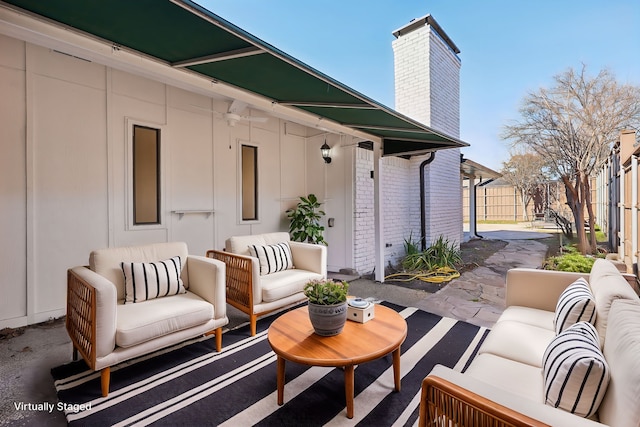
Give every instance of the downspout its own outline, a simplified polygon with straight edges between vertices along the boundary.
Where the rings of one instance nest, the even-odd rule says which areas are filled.
[[[425,193],[425,185],[424,181],[425,175],[425,170],[426,166],[430,164],[435,158],[436,151],[430,152],[430,157],[423,161],[420,165],[420,201],[421,223],[421,247],[423,251],[426,250],[426,222]]]

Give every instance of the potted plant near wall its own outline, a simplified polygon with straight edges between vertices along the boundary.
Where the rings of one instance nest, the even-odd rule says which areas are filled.
[[[347,296],[349,284],[344,281],[338,282],[328,279],[314,280],[307,283],[304,288],[304,294],[309,298],[309,304],[308,308],[310,320],[316,334],[323,336],[333,336],[339,334],[343,330],[347,317]]]
[[[300,197],[300,200],[295,209],[289,209],[285,212],[290,221],[289,232],[293,241],[305,242],[319,244],[327,244],[323,237],[324,228],[319,222],[326,213],[320,209],[321,203],[319,203],[317,198],[314,194],[310,194],[306,197]]]

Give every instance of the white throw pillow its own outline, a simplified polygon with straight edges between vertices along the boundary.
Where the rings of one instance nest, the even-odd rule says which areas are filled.
[[[181,260],[178,255],[167,260],[150,263],[121,262],[121,266],[125,280],[125,303],[129,302],[134,303],[166,296],[180,294],[186,292],[183,281],[180,277],[182,269],[181,266]]]
[[[554,328],[557,335],[572,325],[581,321],[586,321],[592,324],[595,324],[596,312],[595,299],[585,278],[579,278],[565,289],[560,296],[557,303],[554,319]]]
[[[583,417],[591,417],[596,413],[606,391],[610,378],[610,373],[608,365],[600,349],[600,341],[595,327],[588,322],[580,322],[571,326],[554,338],[545,351],[543,358],[543,375],[545,403]]]
[[[259,258],[260,270],[260,274],[263,275],[269,274],[288,269],[294,268],[292,258],[291,250],[288,241],[271,245],[249,245],[249,251],[251,256]]]

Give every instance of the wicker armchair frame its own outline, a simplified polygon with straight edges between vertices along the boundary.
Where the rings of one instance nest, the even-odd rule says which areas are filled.
[[[66,329],[73,345],[73,361],[78,360],[78,352],[80,354],[92,370],[95,370],[97,329],[96,318],[96,289],[70,269],[67,272],[67,311],[65,323]],[[103,397],[108,395],[110,380],[110,368],[106,367],[101,370],[101,389]]]
[[[530,426],[539,427],[548,425],[490,400],[437,376],[429,375],[422,381],[419,423],[419,427],[433,426],[448,427],[453,426],[502,427]]]

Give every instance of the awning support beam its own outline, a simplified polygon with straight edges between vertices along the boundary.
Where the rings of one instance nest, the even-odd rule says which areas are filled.
[[[265,51],[254,46],[248,47],[230,51],[218,53],[197,58],[189,59],[172,63],[171,66],[178,68],[182,68],[197,65],[216,62],[261,54],[266,53]]]
[[[307,101],[278,101],[278,104],[283,105],[289,106],[304,107],[315,107],[338,108],[351,109],[372,110],[378,109],[375,106],[366,104],[360,104],[338,103],[315,102]]]

